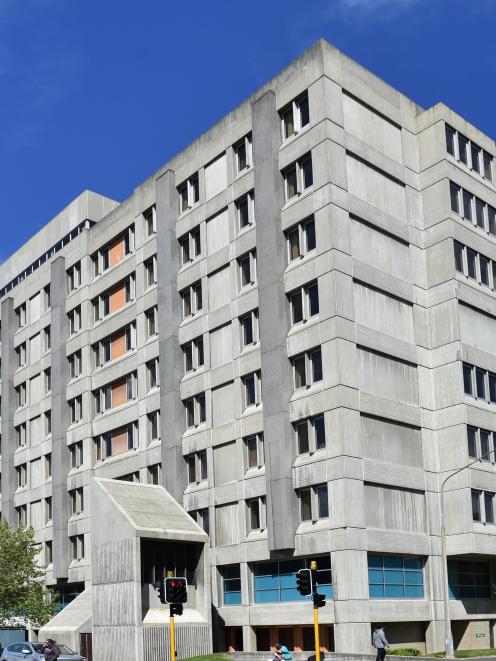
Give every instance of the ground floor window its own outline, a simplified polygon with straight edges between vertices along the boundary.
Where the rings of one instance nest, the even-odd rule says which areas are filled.
[[[240,568],[240,564],[234,565],[226,566],[221,569],[222,573],[223,591],[223,601],[224,605],[237,605],[241,604],[241,591]]]
[[[450,597],[454,599],[475,598],[491,598],[491,584],[489,562],[483,562],[460,560],[448,560],[448,577]]]
[[[260,603],[308,600],[308,598],[299,594],[296,587],[296,574],[299,569],[309,567],[310,560],[316,560],[318,568],[317,572],[318,592],[325,595],[329,599],[333,599],[332,574],[331,570],[330,555],[314,558],[303,558],[289,561],[269,562],[252,565],[254,593],[254,603]]]
[[[411,556],[393,556],[368,554],[368,563],[369,596],[374,599],[381,598],[398,599],[424,598],[423,573],[423,558]]]

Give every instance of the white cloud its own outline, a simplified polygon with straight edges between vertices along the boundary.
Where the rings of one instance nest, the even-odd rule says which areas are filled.
[[[331,0],[327,8],[326,17],[328,20],[338,17],[347,21],[362,21],[366,19],[382,22],[388,22],[394,20],[405,12],[412,8],[421,4],[425,0]]]

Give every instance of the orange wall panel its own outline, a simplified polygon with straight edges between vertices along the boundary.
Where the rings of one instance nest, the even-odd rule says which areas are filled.
[[[127,396],[126,392],[127,392],[126,384],[125,380],[117,382],[112,385],[112,408],[119,406],[127,401]]]
[[[125,255],[125,246],[124,241],[121,236],[117,241],[113,242],[109,247],[109,266],[112,267],[123,259]]]
[[[122,430],[118,430],[112,433],[112,456],[120,454],[128,450],[128,436],[127,429]]]
[[[111,356],[112,360],[113,360],[125,354],[126,352],[126,344],[125,333],[123,333],[113,337],[111,343]]]
[[[117,311],[125,305],[125,289],[124,284],[117,289],[113,291],[110,295],[110,313]]]

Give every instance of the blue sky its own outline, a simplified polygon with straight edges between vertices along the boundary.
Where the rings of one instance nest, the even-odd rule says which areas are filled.
[[[494,47],[496,0],[248,0],[188,0],[0,0],[0,160],[1,228],[0,261],[9,255],[86,187],[122,201],[144,179],[319,38],[323,37],[426,108],[441,100],[491,136],[496,138],[496,51]]]

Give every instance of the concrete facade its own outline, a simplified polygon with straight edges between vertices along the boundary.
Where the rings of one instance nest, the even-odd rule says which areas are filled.
[[[449,474],[492,450],[496,439],[496,197],[495,142],[442,104],[426,111],[322,40],[137,188],[120,204],[90,192],[84,193],[0,268],[2,367],[2,516],[15,526],[22,520],[35,527],[49,584],[58,588],[66,601],[80,595],[45,628],[78,648],[78,634],[94,634],[94,660],[112,658],[122,631],[136,654],[151,661],[165,646],[164,612],[155,601],[147,566],[138,558],[153,558],[155,576],[164,566],[177,568],[181,554],[193,585],[182,625],[195,652],[211,649],[264,650],[279,640],[296,649],[309,649],[313,609],[295,593],[294,571],[315,558],[328,604],[320,610],[323,647],[349,653],[369,654],[372,623],[384,622],[392,644],[436,652],[444,649],[439,489]],[[496,483],[493,454],[449,480],[445,492],[453,631],[457,645],[493,646],[496,605],[493,597],[496,545],[493,505]],[[125,505],[114,513],[116,480],[127,480],[126,503],[145,484],[160,485],[184,508],[184,528],[207,529],[209,541],[153,532],[151,525],[136,533]],[[112,547],[113,534],[122,550],[111,564],[101,551]],[[146,507],[152,514],[161,488],[146,491]],[[171,532],[171,509],[164,508],[162,530]]]

